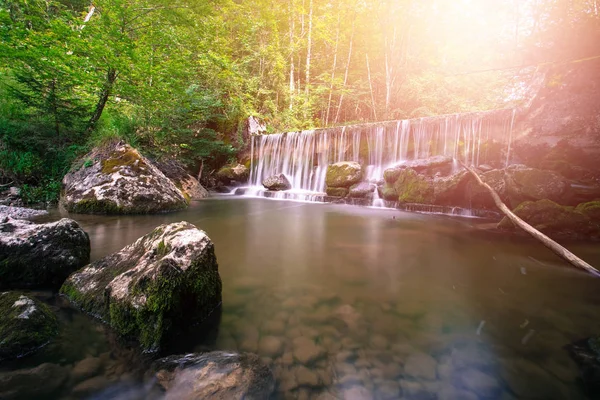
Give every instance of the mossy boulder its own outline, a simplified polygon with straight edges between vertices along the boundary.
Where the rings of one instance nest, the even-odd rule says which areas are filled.
[[[95,149],[78,162],[63,179],[63,190],[61,198],[61,203],[68,211],[76,213],[133,214],[145,214],[179,210],[187,207],[188,203],[182,191],[155,166],[135,149],[128,145],[120,142],[106,145],[100,148]]]
[[[497,209],[493,199],[488,191],[477,183],[475,180],[471,180],[467,183],[466,190],[466,194],[469,205],[473,208],[493,210]],[[505,178],[505,172],[502,168],[498,170],[493,170],[480,174],[482,181],[492,187],[502,200],[510,206],[507,194]]]
[[[326,189],[326,193],[328,196],[337,197],[345,197],[349,194],[349,189],[347,188],[343,188],[327,187]]]
[[[155,362],[152,367],[156,372],[156,379],[159,385],[166,391],[164,399],[209,399],[222,400],[237,399],[256,400],[269,399],[275,389],[275,381],[272,371],[257,355],[248,353],[235,353],[218,351],[208,353],[166,357]]]
[[[391,183],[385,182],[381,190],[381,195],[385,200],[394,201],[398,201],[399,196],[395,188]]]
[[[90,242],[87,233],[83,231],[75,221],[68,219],[62,219],[56,222],[43,224],[37,224],[28,221],[5,218],[0,221],[0,289],[10,288],[15,289],[44,288],[57,289],[71,273],[89,263],[90,257]]]
[[[586,238],[599,236],[599,227],[591,222],[590,218],[581,212],[577,211],[574,207],[560,205],[547,199],[534,202],[530,201],[523,202],[513,210],[515,214],[538,230],[552,237]],[[511,230],[516,229],[513,223],[505,216],[498,225],[498,229]]]
[[[55,364],[49,363],[44,363],[34,368],[22,369],[0,372],[0,399],[5,400],[53,399],[60,398],[60,391],[69,379],[69,368]]]
[[[49,307],[32,297],[19,292],[2,292],[0,296],[0,360],[20,357],[31,353],[45,345],[58,334],[58,320]]]
[[[191,200],[199,200],[208,197],[209,193],[199,182],[197,179],[190,175],[183,165],[179,162],[174,160],[170,160],[166,161],[156,162],[153,164],[169,179],[174,183],[177,188],[181,191],[188,202]]]
[[[349,190],[349,197],[356,198],[366,198],[372,195],[376,189],[376,185],[368,182],[361,182],[351,186]]]
[[[354,162],[339,162],[334,164],[329,165],[326,172],[326,183],[327,187],[338,187],[349,188],[353,185],[361,182],[363,175],[363,170],[361,164]]]
[[[557,172],[532,168],[521,165],[512,165],[505,169],[505,178],[507,193],[511,200],[511,205],[517,204],[528,200],[535,201],[545,199],[564,204],[566,196],[570,186],[567,180]]]
[[[453,164],[453,160],[451,157],[443,156],[435,156],[425,159],[419,159],[407,161],[387,169],[384,172],[384,179],[386,183],[394,184],[405,169],[411,169],[421,175],[424,175],[429,177],[433,177],[437,175],[446,176],[452,172]]]
[[[447,177],[435,177],[432,182],[434,190],[434,204],[438,205],[459,206],[469,206],[467,199],[466,192],[467,185],[471,180],[471,175],[464,169]]]
[[[280,191],[292,189],[292,185],[288,179],[284,174],[277,174],[279,175],[274,175],[267,178],[263,180],[262,185],[267,189],[273,191]]]
[[[219,182],[226,185],[237,184],[242,184],[247,182],[249,178],[249,168],[244,165],[240,164],[230,164],[223,167],[218,171],[216,175]]]
[[[592,221],[596,223],[600,223],[600,200],[590,202],[582,203],[577,206],[575,210],[589,217]]]
[[[105,321],[122,335],[137,339],[145,350],[157,350],[167,339],[174,332],[205,320],[221,303],[221,283],[213,243],[205,233],[186,221],[161,226],[119,251],[95,262],[72,274],[61,288],[61,292],[85,311]]]
[[[430,179],[425,176],[420,174],[414,170],[409,168],[404,168],[398,176],[394,184],[394,188],[398,196],[398,201],[402,203],[413,203],[434,204],[434,188]]]

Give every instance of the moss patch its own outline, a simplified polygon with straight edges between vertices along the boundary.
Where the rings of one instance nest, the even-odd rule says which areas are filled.
[[[48,306],[31,297],[19,292],[5,292],[0,295],[0,360],[18,357],[34,351],[47,343],[58,334],[58,321]]]
[[[328,196],[337,197],[346,197],[350,191],[346,188],[341,188],[329,187],[325,189]]]
[[[101,168],[102,173],[109,175],[120,170],[124,167],[129,167],[134,172],[138,174],[147,171],[148,167],[136,150],[132,148],[127,148],[125,152],[115,151],[107,158],[101,161],[102,170]]]
[[[434,189],[431,183],[424,176],[420,175],[415,171],[411,169],[404,169],[398,177],[394,185],[394,189],[398,194],[398,201],[404,203],[414,203],[433,204],[434,196]]]
[[[362,179],[362,168],[359,163],[351,162],[342,162],[334,164],[328,166],[326,174],[326,184],[328,188],[339,187],[348,188],[353,185],[359,183]]]
[[[582,213],[587,216],[593,221],[600,224],[600,201],[591,201],[593,202],[582,203],[577,206],[575,210]]]

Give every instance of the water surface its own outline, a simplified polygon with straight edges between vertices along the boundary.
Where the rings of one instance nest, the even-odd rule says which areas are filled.
[[[223,349],[256,352],[271,364],[278,382],[276,398],[327,398],[327,394],[350,399],[587,399],[579,380],[579,371],[564,347],[570,343],[600,332],[600,281],[571,268],[538,243],[526,237],[508,236],[481,229],[485,221],[469,218],[456,218],[328,204],[312,204],[229,196],[201,201],[184,211],[156,216],[125,216],[121,217],[72,215],[90,235],[93,261],[120,249],[163,223],[186,220],[206,231],[215,244],[223,288],[223,313],[216,338],[182,344],[183,350]],[[60,340],[31,358],[6,365],[2,369],[31,367],[45,361],[68,367],[71,375],[56,398],[137,398],[151,397],[141,382],[146,364],[145,357],[113,337],[108,328],[54,300],[64,324]],[[571,243],[569,247],[593,265],[600,265],[600,245]],[[86,376],[72,372],[83,359],[101,360],[98,368]]]

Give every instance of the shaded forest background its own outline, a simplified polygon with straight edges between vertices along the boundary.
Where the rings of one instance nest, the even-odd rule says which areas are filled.
[[[156,158],[177,158],[193,170],[202,162],[216,167],[234,157],[240,146],[244,119],[251,114],[263,118],[272,132],[518,106],[524,97],[536,69],[548,62],[561,63],[600,55],[600,5],[598,0],[510,0],[506,1],[462,0],[243,0],[100,0],[91,2],[79,0],[0,0],[0,182],[20,184],[25,202],[52,201],[59,195],[60,181],[75,159],[103,141],[123,139]]]

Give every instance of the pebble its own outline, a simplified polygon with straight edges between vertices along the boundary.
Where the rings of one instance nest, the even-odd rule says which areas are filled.
[[[366,387],[355,386],[350,388],[342,390],[340,394],[342,399],[347,400],[373,400],[373,396]]]
[[[306,386],[315,387],[319,386],[319,376],[314,372],[303,366],[300,366],[295,369],[296,380],[299,386]]]
[[[273,336],[266,336],[261,338],[258,344],[258,351],[260,355],[266,356],[274,358],[281,354],[283,347],[283,342],[280,338]]]
[[[436,360],[432,357],[424,353],[409,355],[404,368],[405,375],[417,379],[436,380],[436,372],[437,364]]]
[[[102,362],[100,358],[94,357],[88,357],[76,363],[72,371],[71,370],[71,375],[75,382],[79,382],[95,375],[99,372],[102,366]]]
[[[316,345],[313,340],[303,336],[293,339],[293,355],[296,360],[302,364],[307,365],[314,362],[319,359],[326,355],[324,348]]]
[[[83,396],[87,394],[91,394],[91,393],[100,391],[110,384],[106,377],[102,376],[96,376],[96,377],[86,380],[82,382],[75,386],[72,390],[72,394],[78,396]]]
[[[262,327],[262,330],[263,334],[267,334],[271,335],[280,336],[284,334],[286,326],[285,321],[278,319],[274,319],[276,320],[271,320],[264,323]]]
[[[442,385],[438,394],[438,400],[477,400],[480,398],[475,394],[463,389],[456,388],[449,384],[445,384],[447,385]]]
[[[500,391],[501,387],[497,379],[480,371],[473,369],[468,369],[460,372],[458,379],[463,387],[473,392],[482,397],[493,397]]]

